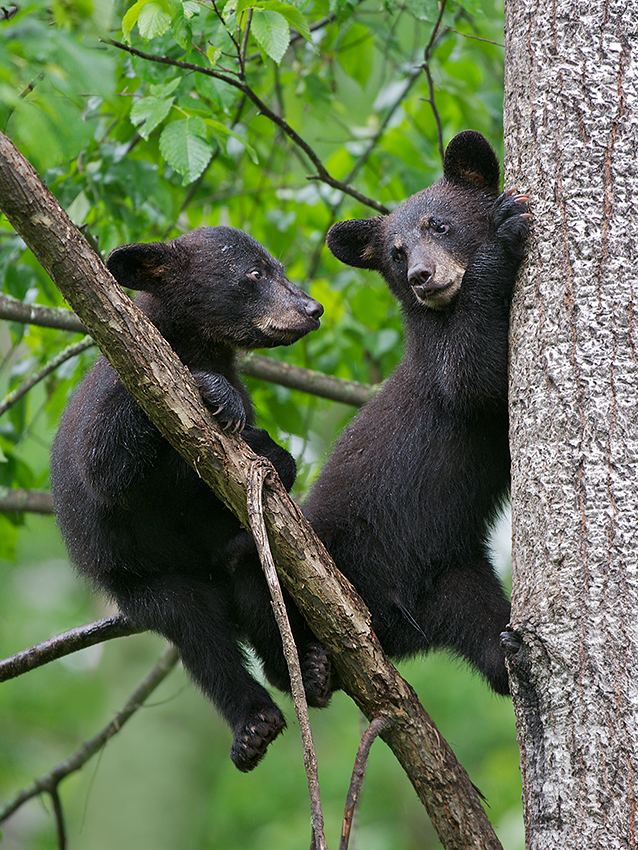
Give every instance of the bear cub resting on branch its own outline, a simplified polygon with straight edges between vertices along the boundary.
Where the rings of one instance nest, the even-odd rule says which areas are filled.
[[[451,141],[445,153],[443,179],[405,201],[389,215],[337,223],[328,233],[328,246],[336,257],[349,265],[379,271],[402,306],[406,331],[404,359],[376,397],[366,405],[340,437],[303,510],[339,568],[349,578],[371,611],[373,628],[389,656],[401,658],[436,647],[453,649],[484,675],[497,693],[509,692],[501,636],[509,621],[510,607],[490,560],[487,541],[490,527],[507,496],[510,479],[507,397],[508,328],[511,295],[530,227],[527,197],[512,190],[498,196],[499,166],[492,148],[479,132],[465,131]]]
[[[93,579],[138,627],[159,632],[180,649],[183,663],[198,686],[212,700],[235,732],[230,756],[240,770],[251,770],[263,755],[269,743],[285,726],[284,717],[266,690],[247,671],[240,641],[247,640],[265,660],[266,673],[282,688],[290,688],[264,577],[253,576],[244,599],[244,585],[231,570],[233,547],[246,535],[236,518],[160,434],[127,391],[108,362],[102,355],[82,382],[66,408],[51,453],[51,479],[57,518],[71,557],[81,572]],[[130,244],[113,250],[106,266],[122,286],[141,291],[135,304],[150,318],[193,374],[203,399],[224,428],[240,431],[253,450],[271,461],[288,490],[296,474],[294,459],[263,430],[253,427],[254,413],[248,393],[238,378],[234,361],[237,350],[290,344],[318,327],[323,307],[286,279],[283,267],[259,243],[241,231],[226,227],[201,227],[168,243]],[[327,656],[298,616],[293,620],[309,704],[324,706],[329,698]],[[262,611],[256,620],[253,604],[256,595]],[[261,621],[270,620],[265,638]]]

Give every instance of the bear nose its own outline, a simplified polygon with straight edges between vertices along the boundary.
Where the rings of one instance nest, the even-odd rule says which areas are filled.
[[[318,320],[324,314],[324,309],[321,303],[312,299],[310,299],[305,308],[307,315],[312,318]]]
[[[410,285],[414,287],[418,286],[424,289],[432,286],[434,279],[436,268],[434,263],[419,262],[408,269],[408,281]]]

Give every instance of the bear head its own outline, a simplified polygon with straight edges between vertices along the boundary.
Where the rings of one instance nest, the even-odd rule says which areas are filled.
[[[465,271],[490,229],[490,211],[498,193],[499,181],[499,165],[491,146],[480,133],[469,130],[456,135],[449,144],[444,157],[444,176],[430,187],[415,194],[398,206],[392,213],[368,219],[339,222],[330,229],[327,238],[328,247],[337,258],[352,266],[376,270],[383,275],[392,291],[408,312],[424,308],[443,310],[453,304],[460,290]]]
[[[135,301],[177,350],[187,345],[249,349],[290,344],[319,326],[324,307],[286,278],[282,264],[271,256],[257,241],[242,231],[229,227],[217,226],[197,228],[169,242],[139,243],[124,245],[113,250],[106,261],[108,269],[122,286],[143,292]]]

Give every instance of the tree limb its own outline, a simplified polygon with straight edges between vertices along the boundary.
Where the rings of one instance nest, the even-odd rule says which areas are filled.
[[[34,513],[49,514],[53,512],[53,503],[51,494],[47,491],[0,487],[0,512],[18,512],[25,511]]]
[[[195,469],[216,494],[247,527],[246,472],[256,456],[240,438],[223,433],[203,404],[194,381],[152,323],[130,301],[31,167],[4,135],[0,132],[0,206],[102,348],[129,391],[166,439]],[[369,719],[384,713],[394,720],[393,726],[382,734],[412,782],[447,850],[502,850],[470,779],[420,704],[414,692],[388,661],[371,627],[370,615],[355,591],[337,569],[298,507],[292,501],[275,475],[263,492],[264,515],[275,562],[281,579],[315,633],[331,653],[342,686]]]
[[[108,640],[139,633],[139,629],[132,624],[124,615],[118,614],[63,633],[0,661],[0,682],[16,677],[67,655]]]

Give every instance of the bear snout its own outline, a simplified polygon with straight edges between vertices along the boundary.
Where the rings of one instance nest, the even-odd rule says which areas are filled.
[[[418,262],[408,269],[408,282],[416,291],[417,287],[425,292],[437,287],[434,282],[436,271],[436,265],[432,262]]]
[[[308,316],[318,322],[324,312],[324,309],[321,303],[310,298],[305,306],[305,311]]]

